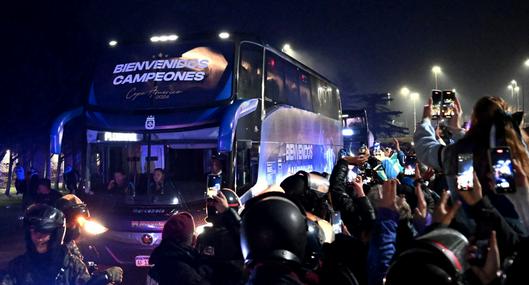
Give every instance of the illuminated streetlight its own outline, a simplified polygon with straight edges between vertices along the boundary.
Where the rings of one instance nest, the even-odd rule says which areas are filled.
[[[529,58],[525,60],[524,65],[527,67],[529,67]]]
[[[224,39],[228,39],[230,36],[231,35],[227,32],[222,32],[218,34],[219,38]]]
[[[520,88],[517,83],[516,80],[513,79],[507,87],[511,92],[511,98],[514,98],[516,95],[516,109],[518,110],[520,109],[519,100],[519,94]]]
[[[116,46],[118,42],[116,40],[112,40],[110,41],[109,41],[108,45],[112,47]]]
[[[287,54],[292,56],[293,52],[293,50],[291,46],[289,46],[291,45],[287,43],[285,44],[284,44],[281,51]]]
[[[442,73],[442,70],[440,66],[439,66],[436,65],[432,67],[432,72],[434,73],[435,83],[435,89],[438,89],[438,75]]]
[[[407,97],[410,93],[409,87],[408,89],[406,86],[402,87],[400,90],[400,94],[404,96],[405,97]]]

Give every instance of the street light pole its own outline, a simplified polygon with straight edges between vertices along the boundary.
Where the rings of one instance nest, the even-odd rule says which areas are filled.
[[[435,89],[438,89],[438,75],[442,72],[441,67],[440,67],[436,65],[432,67],[432,72],[434,73],[435,85]]]
[[[413,103],[413,108],[414,126],[414,133],[416,130],[417,119],[416,114],[416,102],[419,97],[419,93],[413,92],[415,93],[411,93],[410,96]]]

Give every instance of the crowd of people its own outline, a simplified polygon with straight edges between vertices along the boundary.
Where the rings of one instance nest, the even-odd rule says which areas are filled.
[[[213,225],[198,236],[193,214],[180,212],[170,217],[163,227],[161,243],[149,257],[150,268],[146,284],[364,284],[372,285],[454,284],[525,284],[523,271],[529,257],[529,241],[526,237],[529,227],[529,161],[528,138],[521,126],[520,113],[511,113],[507,104],[498,97],[483,97],[474,105],[469,128],[462,128],[462,108],[456,99],[453,116],[441,122],[432,118],[432,101],[424,106],[423,117],[414,135],[414,147],[402,147],[397,140],[386,146],[377,144],[372,148],[362,147],[352,153],[345,151],[329,174],[301,171],[288,177],[279,185],[272,186],[243,205],[233,190],[223,188],[207,199],[207,221]],[[78,215],[89,215],[85,205],[72,194],[55,199],[55,208],[44,204],[51,202],[43,200],[27,209],[24,220],[27,249],[25,254],[12,261],[1,284],[102,284],[121,282],[124,271],[116,267],[90,274],[75,243],[80,236]],[[494,168],[491,162],[491,149],[499,148],[509,151],[512,158],[513,178],[510,192],[501,192],[494,180]],[[457,183],[462,153],[472,158],[472,187],[460,188]],[[108,186],[109,190],[130,191],[119,173]],[[163,182],[163,171],[157,170],[154,187],[162,193],[173,186]],[[39,191],[51,197],[45,186]]]

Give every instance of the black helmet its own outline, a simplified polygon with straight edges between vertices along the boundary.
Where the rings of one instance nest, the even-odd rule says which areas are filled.
[[[63,244],[63,241],[65,233],[65,218],[62,212],[56,208],[43,204],[34,204],[29,206],[25,213],[23,223],[27,250],[35,253],[35,248],[31,238],[30,229],[33,229],[38,232],[47,233],[51,234],[50,240],[48,245],[50,249],[56,248]]]
[[[238,211],[241,205],[240,199],[239,198],[237,194],[232,190],[227,188],[224,188],[220,190],[227,199],[228,205],[231,208],[236,211]]]
[[[286,198],[285,194],[274,192],[269,192],[254,198],[246,203],[245,209],[242,214],[241,233],[241,247],[246,264],[251,264],[257,261],[272,261],[287,262],[299,264],[303,261],[307,242],[307,233],[308,231],[307,220],[303,210],[292,201]]]
[[[75,195],[68,194],[58,199],[56,203],[56,207],[64,213],[66,220],[66,224],[67,228],[64,242],[67,242],[77,239],[80,235],[80,224],[78,220],[81,217],[88,219],[90,216],[89,212],[85,204]]]
[[[303,205],[304,209],[324,219],[328,218],[329,210],[325,202],[329,187],[329,180],[317,173],[308,173],[304,171],[298,171],[297,173],[284,179],[280,185],[284,190],[288,198]]]
[[[467,239],[460,233],[455,230],[447,228],[441,228],[430,232],[418,238],[416,246],[402,253],[389,268],[386,278],[386,284],[407,284],[411,285],[416,284],[461,284],[462,277],[465,270],[464,253],[468,243]]]

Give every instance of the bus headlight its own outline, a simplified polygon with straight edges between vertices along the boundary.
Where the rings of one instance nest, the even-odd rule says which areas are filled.
[[[107,228],[100,223],[94,220],[88,220],[83,217],[79,217],[79,222],[85,232],[90,235],[98,235],[108,231],[108,228]]]

